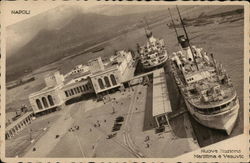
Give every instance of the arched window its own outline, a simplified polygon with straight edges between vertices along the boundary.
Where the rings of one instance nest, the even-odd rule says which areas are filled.
[[[72,95],[74,95],[74,92],[72,88],[71,90],[70,90]]]
[[[102,79],[99,78],[98,80],[99,86],[101,89],[104,89],[104,84],[102,80]]]
[[[72,88],[74,89],[74,93],[77,94],[77,89],[76,88]]]
[[[49,107],[48,106],[48,105],[47,101],[45,97],[42,97],[42,101],[45,108]]]
[[[112,74],[111,73],[110,77],[112,84],[113,85],[117,85],[117,83],[114,75]]]
[[[106,86],[106,87],[110,87],[111,85],[109,81],[109,78],[106,76],[105,75],[104,79]]]
[[[83,92],[83,89],[81,85],[80,87],[79,87],[81,92]]]
[[[39,109],[43,109],[41,102],[39,99],[36,99],[36,103]]]
[[[77,87],[77,92],[80,93],[81,92],[79,87]]]
[[[48,98],[50,106],[53,106],[54,104],[54,102],[51,95],[48,95]]]
[[[88,89],[89,91],[89,88],[87,84],[85,86],[87,91]]]
[[[70,97],[72,95],[70,90],[65,91],[69,93],[68,94]]]
[[[85,85],[82,85],[83,90],[86,91]]]
[[[66,91],[64,91],[67,98],[69,95],[67,91]]]

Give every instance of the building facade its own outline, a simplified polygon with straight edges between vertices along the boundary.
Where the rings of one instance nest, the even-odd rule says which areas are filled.
[[[96,94],[100,94],[101,93],[118,87],[123,86],[122,83],[126,77],[126,73],[129,72],[129,68],[133,61],[131,52],[123,51],[117,51],[115,55],[110,57],[110,62],[105,66],[100,57],[98,59],[92,60],[88,62],[90,68],[91,74],[90,78]]]
[[[73,98],[87,94],[94,93],[94,91],[90,78],[88,78],[84,80],[80,80],[80,81],[65,85],[62,87],[63,97],[62,97],[64,101],[66,101]]]
[[[63,85],[64,78],[57,70],[57,72],[50,74],[45,77],[45,81],[46,87],[43,89],[30,95],[29,97],[29,101],[34,112],[34,114],[36,114],[48,111],[48,110],[53,109],[59,107],[64,104],[63,95],[61,89]]]
[[[76,97],[88,94],[96,94],[97,96],[110,90],[123,86],[122,82],[123,82],[126,77],[126,74],[131,71],[128,70],[133,61],[131,52],[123,51],[118,51],[115,55],[111,57],[108,63],[104,64],[101,57],[88,61],[88,66],[81,66],[81,68],[84,67],[86,71],[81,71],[74,73],[69,73],[64,76],[57,71],[49,75],[45,76],[45,81],[46,87],[38,92],[33,93],[29,96],[29,100],[32,107],[35,115],[49,112],[53,109],[61,108],[65,103],[67,101]],[[79,66],[76,68],[74,70],[79,70]]]
[[[121,86],[121,74],[119,72],[117,67],[111,67],[110,69],[94,74],[90,76],[92,84],[93,84],[94,90],[96,94],[98,94],[105,91]]]
[[[28,125],[31,123],[33,115],[33,112],[26,112],[23,116],[18,119],[6,127],[5,134],[5,139],[9,139],[16,135],[16,134],[22,130]]]

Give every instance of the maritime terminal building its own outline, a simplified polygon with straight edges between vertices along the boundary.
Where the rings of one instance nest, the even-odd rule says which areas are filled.
[[[136,65],[133,59],[131,52],[127,51],[118,51],[115,55],[111,56],[108,60],[104,60],[100,57],[88,61],[87,65],[78,65],[71,71],[63,75],[58,71],[51,72],[44,76],[44,80],[46,87],[29,95],[29,101],[33,110],[32,112],[28,112],[16,121],[9,125],[6,130],[6,139],[9,139],[24,128],[27,125],[31,122],[33,116],[38,116],[62,109],[66,105],[74,101],[74,99],[78,100],[83,98],[94,97],[97,99],[95,100],[101,99],[107,94],[118,90],[122,90],[126,87],[135,85],[144,81],[150,74],[153,80],[152,87],[153,91],[152,96],[149,100],[152,101],[152,116],[158,127],[165,125],[169,126],[167,113],[172,112],[166,85],[165,73],[163,68],[136,76],[134,76],[135,66]]]
[[[117,51],[114,55],[110,57],[108,61],[103,61],[101,57],[88,61],[88,65],[79,65],[70,72],[64,75],[63,75],[58,71],[49,74],[44,78],[46,87],[40,90],[29,95],[29,99],[30,103],[35,115],[40,115],[48,113],[54,111],[63,107],[69,100],[77,97],[91,94],[95,94],[97,97],[101,97],[111,91],[115,89],[122,88],[125,80],[132,77],[134,72],[133,60],[131,52],[123,50],[121,51]]]

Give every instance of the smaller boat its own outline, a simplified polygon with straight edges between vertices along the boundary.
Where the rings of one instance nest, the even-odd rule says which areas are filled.
[[[141,46],[138,43],[137,45],[137,49],[140,56],[140,59],[144,69],[151,69],[159,66],[164,65],[168,58],[168,53],[166,49],[165,41],[162,39],[158,39],[154,37],[152,31],[149,30],[149,27],[147,27],[147,30],[145,27],[145,32],[147,39],[147,41],[145,45]]]

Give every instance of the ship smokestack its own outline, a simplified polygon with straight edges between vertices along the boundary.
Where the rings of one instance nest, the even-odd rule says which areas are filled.
[[[182,36],[178,36],[178,41],[183,51],[183,53],[186,59],[190,61],[194,61],[194,60],[191,49],[190,48],[188,41],[184,36],[185,35],[180,35]]]
[[[179,36],[178,37],[178,41],[182,48],[182,49],[185,48],[189,47],[189,45],[187,39],[183,36],[185,35],[181,35]]]
[[[180,22],[181,20],[181,24],[185,34],[187,43],[188,43],[189,49],[188,47],[189,51],[188,49],[188,56],[190,51],[191,55],[193,56],[188,58],[188,59],[194,61],[194,62],[196,66],[197,70],[199,70],[199,68],[195,58],[194,59],[194,54],[192,49],[191,48],[191,47],[188,35],[186,29],[184,25],[183,19],[182,18],[178,7],[176,6],[177,11],[179,16]]]

